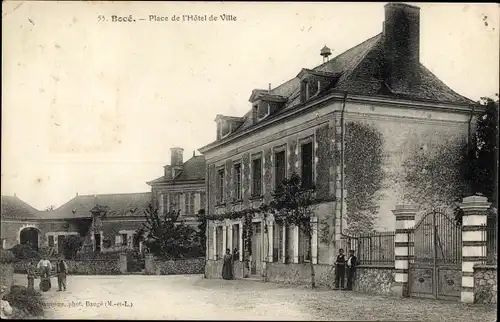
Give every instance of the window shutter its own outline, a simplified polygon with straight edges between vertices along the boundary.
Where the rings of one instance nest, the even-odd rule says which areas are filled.
[[[118,235],[116,236],[115,237],[115,245],[120,245],[121,243],[121,237],[122,236]]]

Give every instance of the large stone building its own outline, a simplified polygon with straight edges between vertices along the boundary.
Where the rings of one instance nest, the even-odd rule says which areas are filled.
[[[196,227],[198,223],[196,215],[200,209],[204,209],[206,201],[205,194],[205,156],[196,156],[194,152],[192,158],[183,163],[183,149],[177,147],[171,149],[171,164],[164,166],[164,175],[154,180],[147,182],[152,188],[152,196],[154,204],[157,205],[160,214],[173,210],[180,210],[181,215],[180,218],[187,224]]]
[[[210,220],[207,230],[208,243],[206,272],[208,277],[220,273],[217,262],[223,255],[226,248],[237,248],[243,261],[243,230],[245,223],[240,219],[228,219],[225,214],[269,203],[282,180],[294,172],[299,174],[305,182],[315,184],[317,197],[326,200],[317,206],[313,220],[312,254],[308,252],[308,242],[296,226],[286,230],[274,223],[272,216],[254,215],[251,256],[251,274],[263,274],[266,265],[277,272],[287,263],[333,264],[340,234],[350,230],[394,230],[394,219],[391,211],[397,203],[407,200],[414,192],[404,179],[416,155],[430,156],[442,151],[443,147],[464,142],[474,121],[473,102],[453,91],[420,63],[420,8],[408,5],[389,3],[385,7],[385,19],[382,32],[332,59],[327,59],[331,51],[325,46],[321,52],[327,61],[311,69],[304,68],[292,79],[274,88],[253,90],[249,99],[252,106],[243,117],[217,115],[217,140],[199,149],[206,159],[207,169],[207,210],[209,215],[219,216],[220,220]]]

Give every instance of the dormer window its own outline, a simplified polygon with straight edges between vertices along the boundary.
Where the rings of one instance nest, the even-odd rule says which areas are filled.
[[[225,116],[221,115],[217,115],[216,119],[217,125],[217,139],[220,139],[225,137],[232,133],[240,127],[243,123],[244,119],[237,117]]]
[[[257,119],[259,121],[265,118],[269,115],[270,115],[271,107],[269,102],[261,102],[258,110]]]

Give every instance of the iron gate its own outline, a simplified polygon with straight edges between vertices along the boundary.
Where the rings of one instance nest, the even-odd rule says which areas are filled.
[[[461,226],[454,221],[453,216],[447,214],[446,209],[434,209],[424,215],[415,227],[414,233],[409,236],[410,242],[413,242],[413,251],[409,266],[409,295],[415,297],[422,297],[440,299],[459,299],[461,292],[462,268],[462,238]]]

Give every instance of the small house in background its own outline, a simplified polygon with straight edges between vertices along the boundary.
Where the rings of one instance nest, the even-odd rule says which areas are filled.
[[[153,205],[157,207],[158,211],[162,215],[171,210],[180,211],[180,218],[184,223],[197,228],[198,223],[196,215],[200,209],[204,209],[206,201],[205,194],[205,157],[201,155],[197,156],[193,151],[193,156],[185,162],[183,160],[183,148],[176,147],[171,149],[171,160],[170,164],[164,166],[164,175],[154,180],[146,182],[152,187],[152,195]]]

